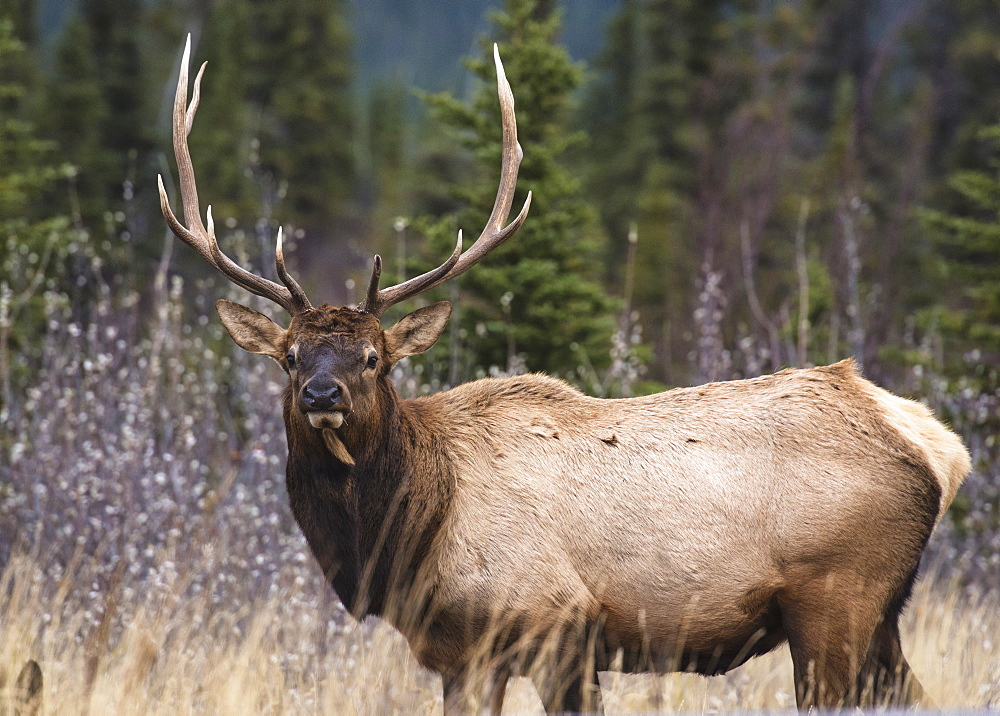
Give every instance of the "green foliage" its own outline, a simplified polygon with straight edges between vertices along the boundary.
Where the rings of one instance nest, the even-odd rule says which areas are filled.
[[[154,220],[159,228],[159,208],[155,187],[155,174],[161,154],[155,135],[154,111],[161,103],[159,75],[151,69],[150,58],[165,65],[172,57],[155,54],[156,32],[148,24],[150,9],[143,3],[119,3],[114,0],[83,0],[67,18],[67,23],[53,43],[44,81],[40,82],[31,118],[41,134],[53,141],[68,182],[39,204],[58,205],[60,212],[68,213],[75,231],[88,237],[86,242],[107,269],[109,280],[116,283],[144,282],[161,242],[143,241]],[[88,262],[79,257],[74,259],[75,271],[84,273]],[[98,287],[89,284],[75,297],[81,300]]]
[[[467,364],[515,370],[522,360],[527,368],[572,377],[580,364],[608,365],[614,305],[597,282],[594,269],[598,237],[593,209],[582,199],[579,181],[567,169],[562,160],[568,148],[583,138],[565,131],[572,92],[580,80],[580,69],[572,63],[558,42],[559,14],[541,12],[532,0],[507,0],[503,11],[491,15],[500,39],[500,51],[515,98],[521,146],[525,149],[514,206],[515,212],[529,189],[533,194],[530,218],[511,241],[493,252],[484,262],[458,280],[463,297],[458,312],[459,329],[451,337],[461,341]],[[501,145],[500,125],[491,42],[483,42],[483,57],[468,61],[469,69],[484,81],[469,107],[447,94],[428,98],[434,115],[452,129],[456,140],[475,156],[475,172],[449,188],[467,207],[457,213],[457,224],[469,232],[485,225],[495,195]],[[431,245],[437,258],[447,254],[454,235],[455,220],[438,222]]]
[[[575,158],[612,241],[609,282],[618,282],[626,227],[635,221],[640,237],[634,303],[656,355],[651,377],[670,383],[703,378],[688,371],[701,350],[699,335],[720,335],[718,346],[748,373],[837,358],[853,351],[876,378],[892,367],[885,357],[885,345],[902,341],[908,309],[928,299],[923,283],[905,280],[919,265],[926,246],[911,212],[935,180],[929,169],[951,141],[937,130],[954,120],[942,99],[963,86],[954,76],[959,40],[973,31],[976,19],[996,14],[978,2],[954,10],[942,3],[894,6],[857,2],[680,2],[629,0],[611,24],[581,121],[594,138],[593,150]],[[706,318],[718,313],[698,309],[705,298],[697,277],[718,273],[719,300],[726,308],[715,326]],[[811,340],[798,340],[798,295],[806,284],[813,286],[808,297]],[[926,33],[922,11],[947,18],[946,32]],[[797,244],[799,210],[805,201],[811,207],[803,248]],[[931,40],[951,49],[920,56]],[[989,57],[976,55],[985,67]]]
[[[406,133],[407,123],[405,105],[409,93],[399,78],[375,84],[370,94],[366,116],[364,151],[359,168],[361,195],[361,208],[376,235],[370,243],[376,251],[388,256],[396,253],[397,265],[388,267],[387,279],[402,280],[399,263],[405,260],[405,220],[400,218],[400,214],[408,204],[409,197],[416,188],[417,182],[410,176],[406,153]],[[390,237],[395,240],[395,248],[389,245]],[[394,226],[400,227],[393,232],[386,229]]]
[[[189,136],[189,144],[199,176],[211,177],[211,195],[214,215],[221,218],[235,217],[245,226],[261,218],[262,193],[265,188],[259,186],[260,177],[252,175],[252,169],[259,169],[259,137],[252,122],[261,112],[250,103],[249,85],[255,72],[252,62],[256,41],[253,31],[252,5],[241,0],[227,0],[213,5],[205,23],[200,40],[194,50],[193,68],[207,62],[202,85],[203,100],[200,104],[194,129]],[[265,197],[265,215],[269,203]]]
[[[37,337],[46,333],[45,308],[47,304],[64,299],[66,286],[75,266],[90,253],[85,234],[71,227],[68,217],[52,211],[48,200],[68,172],[55,164],[55,144],[38,138],[32,123],[24,117],[21,105],[25,89],[20,83],[19,71],[25,61],[25,46],[13,36],[13,24],[0,16],[0,204],[0,414],[11,410],[12,380],[20,377],[32,359],[40,358]]]
[[[87,53],[93,59],[69,71],[79,75],[72,78],[92,87],[85,89],[89,99],[95,84],[102,104],[90,109],[99,116],[100,162],[98,168],[102,194],[108,208],[119,211],[127,199],[127,191],[123,187],[127,180],[134,186],[137,180],[137,172],[146,168],[147,158],[154,144],[151,135],[152,122],[148,103],[151,98],[146,89],[148,73],[141,45],[143,37],[143,6],[138,3],[121,3],[116,0],[85,0],[81,4],[81,13],[88,30],[71,33],[62,47],[72,61]],[[52,106],[63,115],[56,125],[63,128],[73,128],[76,119],[71,113],[75,106]],[[80,162],[88,160],[89,156],[71,157],[71,161]],[[88,69],[89,77],[77,74]],[[61,143],[64,137],[55,136]]]
[[[89,24],[80,15],[70,22],[56,50],[54,72],[45,92],[45,110],[40,117],[41,129],[57,141],[63,157],[73,164],[81,217],[89,221],[99,221],[109,205],[108,180],[118,169],[118,159],[103,143],[103,132],[109,109],[104,100],[99,74],[92,49],[93,41]]]
[[[561,48],[561,15],[609,14],[610,1],[581,4],[511,1],[493,18],[515,95],[525,156],[515,208],[534,189],[532,215],[517,237],[456,283],[460,300],[450,350],[433,353],[453,381],[492,366],[542,368],[578,379],[601,374],[610,359],[614,296],[623,293],[626,231],[635,222],[640,237],[630,305],[653,352],[650,379],[667,385],[695,381],[703,337],[711,334],[732,374],[748,374],[858,354],[872,378],[885,379],[945,339],[943,351],[993,357],[997,340],[994,262],[995,147],[979,133],[1000,114],[996,92],[1000,9],[988,0],[913,3],[624,0],[605,31],[605,48],[586,74]],[[201,109],[190,141],[206,204],[260,272],[271,273],[275,224],[285,224],[293,269],[324,281],[319,297],[348,302],[360,297],[340,289],[377,250],[387,256],[385,280],[398,273],[403,256],[421,254],[421,270],[443,260],[459,227],[477,233],[491,207],[499,159],[499,125],[490,47],[469,63],[477,82],[468,105],[443,95],[428,101],[449,134],[414,131],[409,82],[440,88],[454,75],[440,39],[473,22],[482,5],[443,8],[414,2],[377,5],[386,27],[372,25],[369,5],[291,0],[161,0],[151,3],[82,0],[55,25],[33,0],[5,2],[20,50],[4,57],[2,218],[13,244],[4,259],[28,262],[8,270],[8,306],[34,282],[29,259],[50,266],[43,284],[71,294],[89,262],[80,251],[99,251],[109,280],[143,286],[163,245],[154,174],[169,171],[169,99],[184,29],[194,31],[194,65],[208,59]],[[405,36],[393,76],[379,80],[370,62],[354,77],[351,21],[357,31]],[[592,48],[603,29],[579,21],[566,43]],[[196,276],[209,270],[191,252],[177,251],[173,267]],[[808,351],[800,351],[798,306],[808,298]],[[359,59],[391,54],[365,38],[355,45]],[[428,216],[410,228],[392,229],[399,214]],[[803,243],[797,242],[800,207],[810,205]],[[401,53],[420,46],[419,68]],[[918,221],[912,209],[923,204],[935,211]],[[711,273],[717,295],[701,295]],[[702,310],[709,299],[724,309]]]
[[[614,241],[625,236],[631,223],[636,220],[637,188],[642,184],[651,147],[650,138],[640,130],[642,115],[635,99],[643,60],[639,23],[639,2],[627,0],[608,26],[605,49],[593,62],[597,72],[589,87],[581,118],[584,127],[591,137],[590,145],[575,158],[575,163],[582,168],[589,193],[595,198],[606,232],[613,239],[609,244],[612,261],[608,261],[609,275],[617,278],[625,251],[625,241]]]
[[[996,366],[1000,360],[1000,125],[994,125],[981,131],[979,135],[984,144],[992,148],[992,167],[988,170],[963,170],[954,172],[947,181],[951,192],[949,200],[953,207],[949,210],[925,210],[922,217],[934,240],[938,276],[942,288],[948,287],[947,299],[942,306],[931,311],[941,328],[961,352],[976,351],[973,362]]]
[[[202,212],[210,202],[215,218],[255,239],[249,243],[255,270],[273,279],[273,244],[277,225],[284,225],[289,259],[294,267],[336,247],[346,221],[353,213],[355,173],[354,169],[351,41],[343,2],[280,0],[222,0],[209,6],[201,32],[193,36],[192,78],[202,62],[207,62],[198,113],[189,142],[203,196]],[[204,269],[189,254],[178,257],[197,271]],[[297,246],[295,239],[305,236],[309,240]]]
[[[263,171],[273,172],[276,179],[288,187],[280,214],[318,235],[318,241],[333,239],[334,223],[344,218],[351,197],[354,177],[353,114],[350,98],[350,83],[352,78],[351,43],[342,0],[253,0],[250,4],[253,20],[252,64],[254,71],[249,84],[250,97],[260,112],[260,160]]]

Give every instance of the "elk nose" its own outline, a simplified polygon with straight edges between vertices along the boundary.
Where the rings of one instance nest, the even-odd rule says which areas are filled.
[[[328,410],[332,408],[341,401],[341,389],[337,384],[331,385],[316,385],[318,386],[307,385],[303,392],[303,401],[309,409],[319,411]]]

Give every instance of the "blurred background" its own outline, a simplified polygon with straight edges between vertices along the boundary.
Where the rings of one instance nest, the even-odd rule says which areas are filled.
[[[257,273],[273,278],[275,232],[283,226],[291,269],[317,304],[359,302],[375,252],[383,256],[385,285],[443,262],[460,227],[469,246],[485,223],[497,188],[501,139],[491,44],[497,41],[515,97],[523,159],[515,211],[531,189],[532,209],[522,231],[477,268],[420,300],[452,299],[457,311],[439,346],[396,370],[404,394],[428,393],[486,374],[546,371],[597,395],[619,397],[855,357],[876,383],[931,405],[969,444],[976,467],[929,550],[948,559],[965,586],[1000,584],[1000,6],[991,0],[436,0],[0,0],[0,565],[31,565],[41,604],[58,595],[57,610],[76,614],[91,686],[124,629],[127,594],[195,595],[234,608],[280,593],[282,610],[306,606],[341,623],[285,507],[281,476],[285,445],[277,402],[284,376],[269,362],[241,353],[224,337],[211,304],[220,296],[247,303],[285,323],[288,318],[228,285],[165,229],[155,188],[160,173],[179,213],[169,116],[185,35],[192,36],[192,66],[208,63],[190,143],[204,208],[211,203],[222,248]],[[43,623],[17,641],[26,652],[55,632]],[[416,307],[416,303],[391,310],[387,322]]]
[[[916,363],[992,385],[1000,337],[1000,257],[995,232],[1000,9],[986,1],[621,2],[398,2],[3,0],[3,282],[9,293],[8,373],[17,375],[44,329],[40,311],[46,290],[61,293],[82,313],[99,287],[145,294],[164,255],[165,228],[157,204],[155,176],[174,186],[168,127],[182,39],[192,33],[194,66],[207,60],[204,100],[190,141],[205,204],[212,204],[226,244],[259,272],[270,273],[277,226],[292,238],[297,272],[316,298],[339,304],[355,303],[376,251],[398,279],[441,260],[457,227],[474,240],[496,189],[499,133],[490,45],[498,40],[517,101],[524,160],[519,192],[536,194],[531,223],[483,269],[457,282],[461,310],[445,377],[453,384],[484,368],[547,370],[585,383],[610,365],[613,333],[625,327],[646,380],[663,385],[685,384],[855,356],[875,379],[893,382]],[[194,281],[210,276],[192,252],[174,254],[166,273]]]

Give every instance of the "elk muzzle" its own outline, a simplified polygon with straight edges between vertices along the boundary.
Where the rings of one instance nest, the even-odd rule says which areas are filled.
[[[351,410],[350,394],[346,387],[337,381],[329,379],[320,379],[313,377],[301,389],[299,393],[299,407],[306,415],[313,428],[330,428],[335,429],[341,427],[345,417]]]

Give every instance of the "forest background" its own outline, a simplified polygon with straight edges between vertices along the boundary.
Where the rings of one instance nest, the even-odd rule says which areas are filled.
[[[282,429],[275,405],[281,370],[241,353],[224,337],[211,305],[220,295],[272,311],[226,286],[192,251],[176,246],[160,215],[155,176],[175,192],[168,117],[184,38],[191,33],[194,65],[208,60],[200,109],[190,140],[204,204],[212,204],[223,248],[260,274],[272,275],[276,229],[283,226],[292,270],[314,299],[343,305],[358,301],[375,252],[384,256],[388,283],[441,263],[460,227],[470,245],[491,209],[499,165],[499,123],[490,51],[497,41],[514,93],[524,157],[515,207],[530,189],[535,197],[525,228],[483,264],[425,300],[451,299],[457,310],[438,348],[396,370],[404,394],[429,393],[482,375],[541,370],[560,376],[594,395],[616,397],[856,357],[867,376],[891,390],[927,402],[966,439],[975,469],[929,550],[948,557],[967,587],[1000,584],[1000,7],[987,0],[589,0],[585,1],[273,0],[0,0],[0,567],[31,557],[42,594],[57,593],[67,614],[87,603],[75,633],[88,645],[87,680],[98,679],[105,649],[126,633],[122,594],[157,589],[208,594],[215,604],[243,605],[293,585],[312,610],[331,610],[281,495]],[[10,650],[45,642],[43,625]],[[59,591],[71,571],[87,590]],[[218,554],[219,534],[239,553]]]

